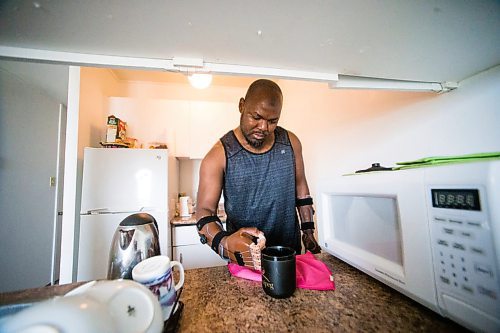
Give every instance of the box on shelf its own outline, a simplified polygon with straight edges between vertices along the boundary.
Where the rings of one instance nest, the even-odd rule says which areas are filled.
[[[108,118],[107,123],[106,142],[110,143],[117,142],[124,142],[126,138],[126,122],[123,121],[113,115],[109,115]]]

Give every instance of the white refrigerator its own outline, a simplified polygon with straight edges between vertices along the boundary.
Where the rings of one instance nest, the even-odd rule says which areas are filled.
[[[146,212],[153,216],[158,223],[160,247],[161,253],[171,257],[170,250],[171,245],[169,220],[174,216],[178,185],[178,164],[176,158],[170,155],[167,149],[134,149],[112,148],[85,148],[84,154],[78,252],[77,281],[83,281],[106,278],[108,266],[109,252],[113,236],[120,222],[128,216],[138,212]]]

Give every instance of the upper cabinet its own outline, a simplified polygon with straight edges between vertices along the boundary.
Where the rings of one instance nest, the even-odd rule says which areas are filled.
[[[127,137],[131,137],[136,139],[145,147],[157,143],[166,143],[173,153],[177,156],[186,152],[184,135],[178,129],[189,130],[189,103],[185,101],[160,99],[149,99],[125,97],[109,97],[108,109],[107,111],[108,115],[113,115],[121,119],[127,123]]]
[[[166,143],[176,157],[199,159],[203,158],[218,139],[228,131],[238,126],[239,116],[237,103],[154,99],[144,99],[125,97],[109,97],[108,112],[127,122],[127,136],[135,138],[146,147],[151,143]]]
[[[237,104],[217,102],[190,102],[190,110],[189,153],[189,158],[203,158],[215,143],[219,139],[227,132],[237,127],[239,123],[239,113]]]

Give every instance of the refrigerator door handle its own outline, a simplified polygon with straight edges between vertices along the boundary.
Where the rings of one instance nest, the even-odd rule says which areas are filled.
[[[81,213],[80,215],[92,215],[113,214],[121,214],[128,213],[132,214],[133,213],[146,211],[150,211],[155,210],[148,207],[143,207],[139,209],[125,210],[127,209],[118,209],[100,208],[90,209],[86,211]]]
[[[145,211],[153,211],[157,210],[156,207],[152,206],[144,206],[142,207],[138,210],[142,212]]]
[[[111,211],[107,208],[95,208],[97,209],[92,209],[86,212],[82,214],[88,215],[105,214],[110,212]]]

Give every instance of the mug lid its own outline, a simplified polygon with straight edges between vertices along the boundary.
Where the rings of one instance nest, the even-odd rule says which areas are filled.
[[[133,280],[140,282],[149,281],[158,277],[166,273],[170,267],[170,259],[166,256],[160,255],[145,259],[137,264],[132,271],[132,276]]]

